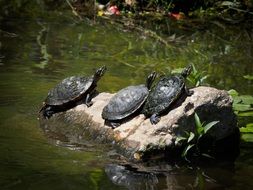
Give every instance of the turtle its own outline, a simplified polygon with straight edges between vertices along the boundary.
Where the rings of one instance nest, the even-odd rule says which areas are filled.
[[[113,129],[119,126],[124,120],[129,118],[135,114],[140,110],[147,98],[153,82],[155,80],[156,76],[156,72],[153,72],[147,77],[146,81],[146,85],[142,84],[134,86],[129,86],[125,88],[122,89],[112,97],[108,103],[103,109],[102,113],[102,117],[105,121],[105,124],[107,124],[113,128]]]
[[[158,123],[160,120],[160,116],[170,108],[172,104],[173,103],[184,93],[182,92],[186,92],[187,96],[193,94],[186,88],[185,81],[187,77],[188,76],[189,76],[192,70],[192,65],[188,65],[180,74],[168,76],[165,76],[160,79],[151,91],[148,96],[142,112],[148,119],[150,116],[150,121],[153,125]]]
[[[104,74],[106,70],[106,66],[102,66],[101,68],[97,69],[94,75],[92,76],[87,77],[83,76],[73,76],[66,78],[49,91],[47,96],[40,111],[44,117],[44,118],[49,119],[53,114],[58,112],[65,111],[68,109],[72,108],[77,105],[80,101],[83,101],[89,108],[92,104],[91,100],[97,92],[96,91],[97,83]]]

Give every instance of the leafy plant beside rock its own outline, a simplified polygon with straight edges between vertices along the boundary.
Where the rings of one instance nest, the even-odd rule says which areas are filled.
[[[186,160],[188,161],[187,157],[189,152],[192,151],[194,156],[195,155],[198,156],[202,156],[211,157],[211,156],[207,154],[202,152],[199,146],[200,142],[200,141],[208,132],[212,127],[216,125],[219,121],[213,121],[206,124],[204,123],[206,122],[201,122],[199,117],[196,112],[194,115],[195,123],[195,131],[191,132],[189,132],[185,131],[185,136],[178,136],[175,143],[177,144],[180,142],[184,143],[185,145],[185,147],[182,153],[182,157]]]

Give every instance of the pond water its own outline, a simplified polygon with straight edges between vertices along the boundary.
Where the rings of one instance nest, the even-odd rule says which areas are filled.
[[[38,111],[49,89],[64,78],[73,75],[90,75],[97,68],[105,64],[109,69],[98,85],[99,91],[115,92],[128,85],[142,83],[150,72],[155,70],[163,74],[169,73],[173,69],[185,66],[189,63],[193,63],[199,71],[205,71],[209,76],[205,83],[218,88],[227,90],[235,89],[241,94],[253,94],[253,83],[242,76],[253,74],[253,30],[249,27],[228,26],[218,22],[212,22],[200,25],[192,23],[188,25],[180,24],[170,20],[161,21],[160,26],[149,22],[149,27],[156,28],[158,34],[163,37],[176,35],[176,39],[166,45],[160,42],[155,36],[143,35],[140,31],[127,28],[121,28],[114,24],[103,22],[78,21],[74,18],[59,14],[52,17],[33,19],[29,18],[23,19],[14,18],[3,20],[1,24],[0,49],[0,156],[0,189],[135,189],[253,189],[253,153],[251,143],[241,147],[241,153],[234,164],[222,163],[210,166],[181,166],[165,164],[160,166],[160,172],[156,169],[152,172],[136,172],[128,167],[116,165],[113,160],[109,159],[107,153],[113,149],[104,145],[87,142],[86,147],[58,146],[60,143],[51,143],[40,128],[37,118]]]

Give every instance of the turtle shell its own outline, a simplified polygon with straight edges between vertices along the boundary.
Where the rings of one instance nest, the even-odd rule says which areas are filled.
[[[65,79],[57,85],[56,86],[56,87],[50,90],[46,99],[45,102],[48,105],[59,106],[75,100],[82,97],[90,88],[93,82],[93,77],[85,77],[77,76],[73,76]]]
[[[159,114],[163,112],[168,109],[171,104],[177,99],[184,89],[185,84],[185,80],[183,76],[179,75],[173,75],[175,76],[165,77],[161,78],[159,82],[157,84],[152,90],[149,95],[143,109],[143,113],[147,116],[151,116],[153,114]]]
[[[145,101],[147,97],[149,92],[148,88],[144,85],[139,85],[137,86],[130,86],[125,88],[121,90],[115,95],[113,96],[109,102],[104,108],[102,114],[102,118],[108,120],[120,120],[125,118],[129,116],[139,109],[143,104]]]

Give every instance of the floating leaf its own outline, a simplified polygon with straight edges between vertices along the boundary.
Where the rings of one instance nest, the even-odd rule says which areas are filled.
[[[204,134],[206,134],[212,127],[218,123],[220,122],[218,121],[213,121],[209,123],[203,127],[204,129]]]

